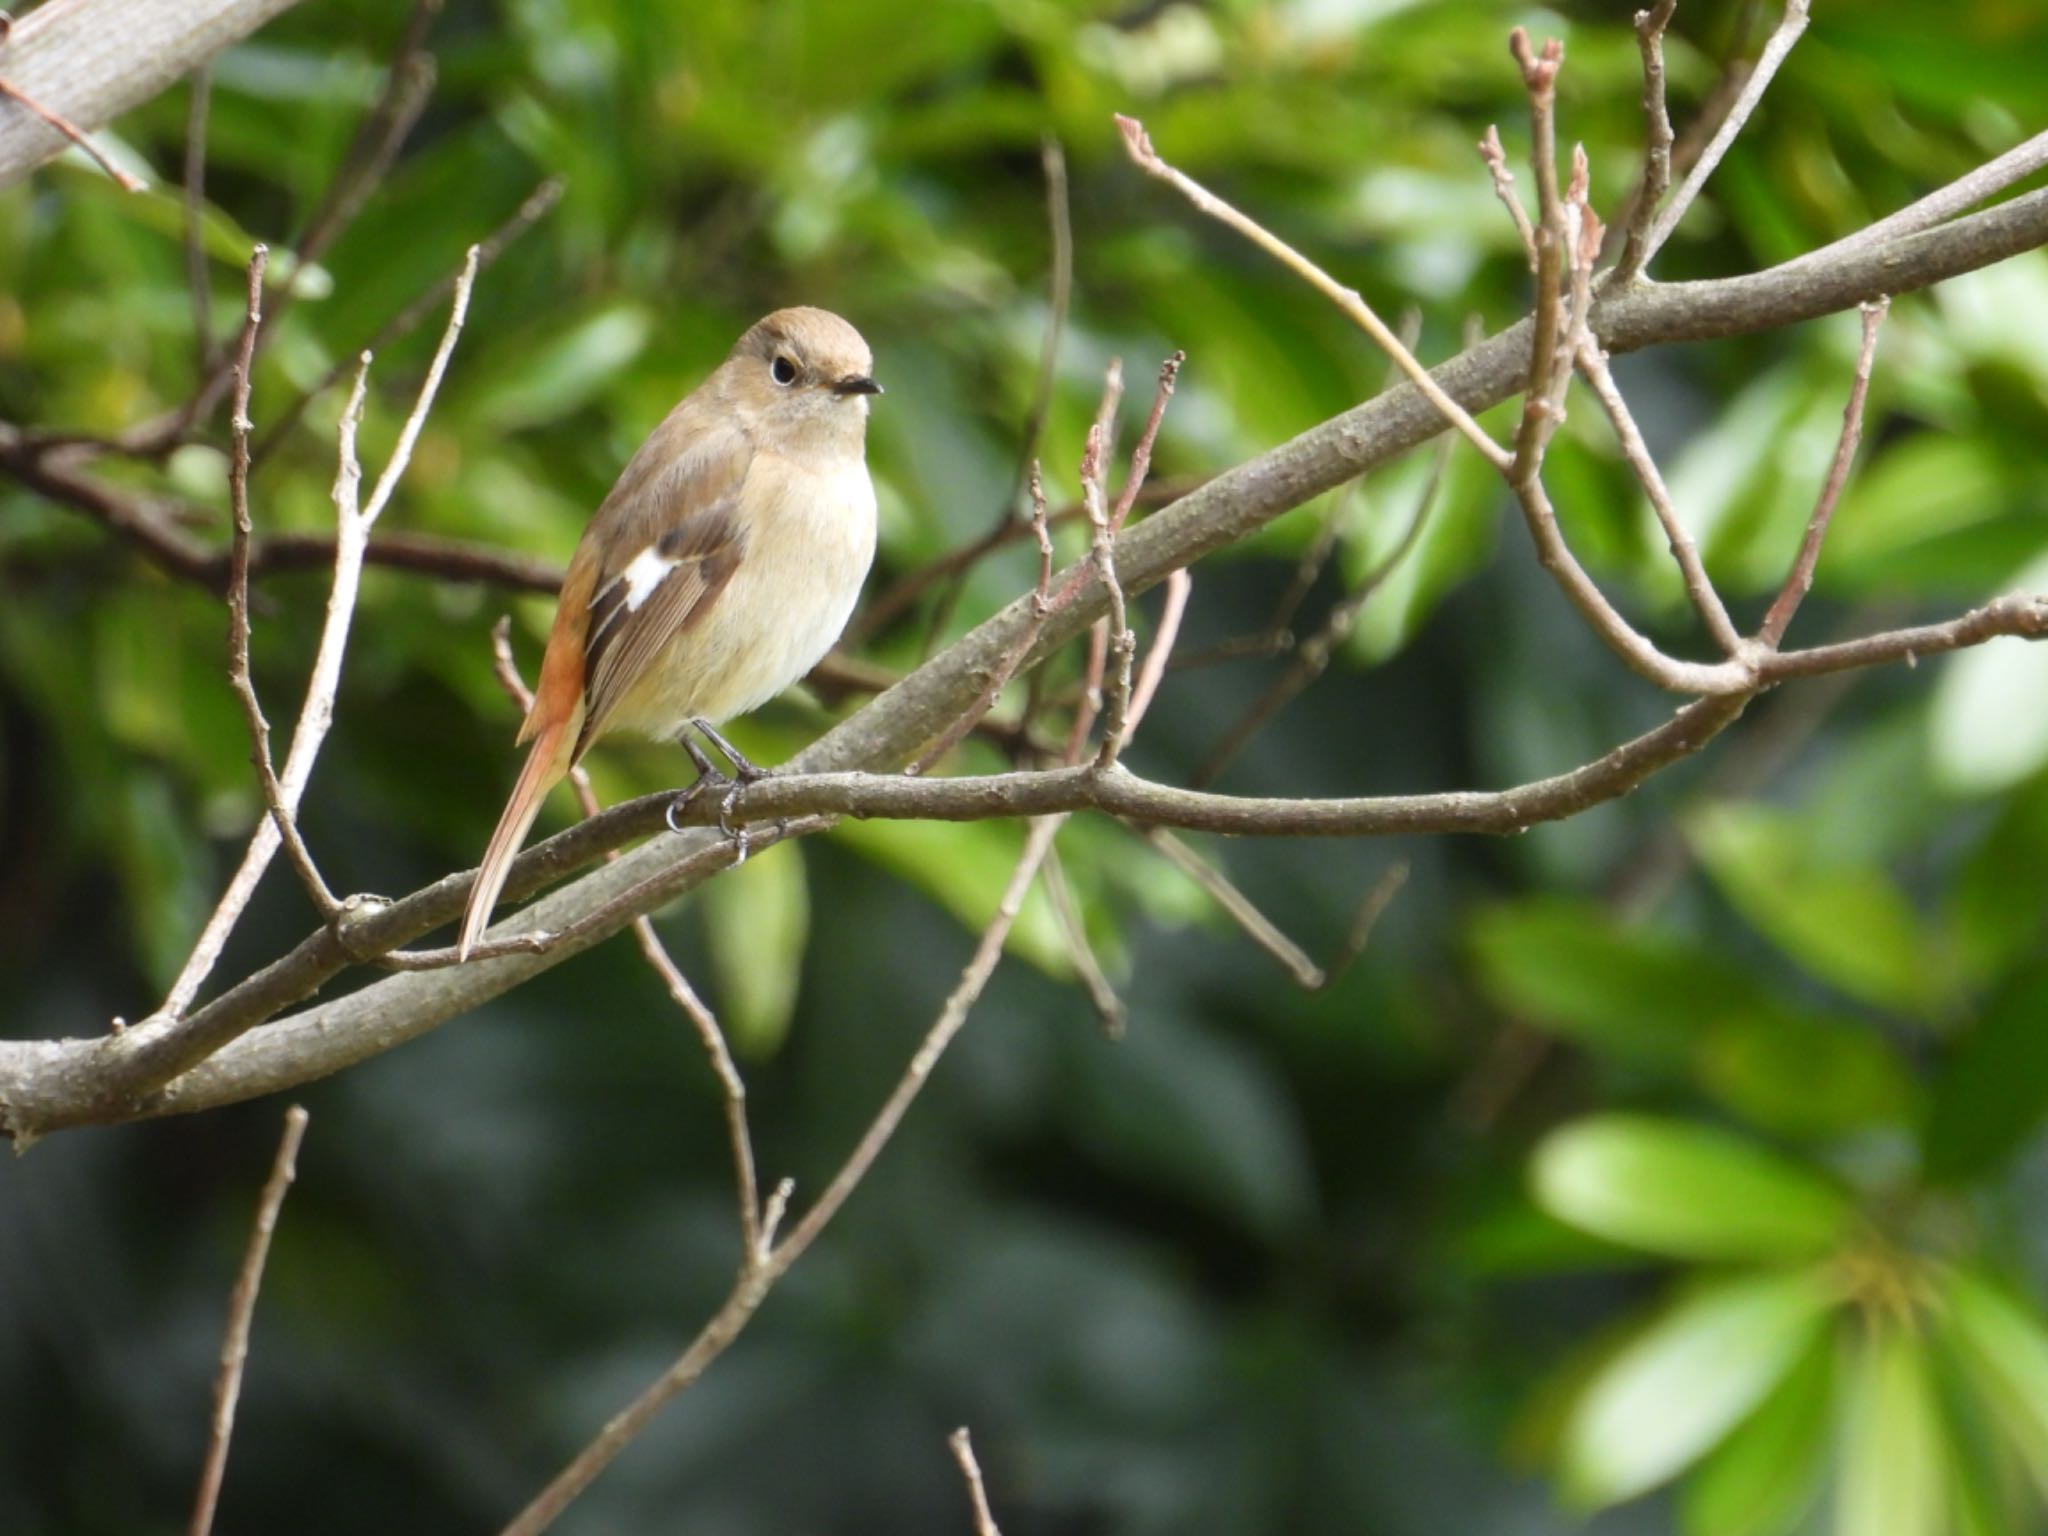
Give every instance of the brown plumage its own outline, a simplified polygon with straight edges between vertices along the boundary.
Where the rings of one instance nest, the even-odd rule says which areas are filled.
[[[509,868],[547,792],[598,737],[618,730],[659,737],[676,736],[698,720],[714,725],[758,706],[810,670],[841,633],[873,557],[876,507],[863,456],[868,396],[877,393],[869,348],[850,324],[821,309],[794,308],[771,313],[742,336],[724,363],[669,413],[630,461],[586,528],[563,584],[535,698],[518,738],[533,745],[483,857],[461,929],[459,949],[465,959],[486,927]]]

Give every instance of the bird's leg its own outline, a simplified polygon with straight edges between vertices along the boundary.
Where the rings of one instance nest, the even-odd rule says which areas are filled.
[[[706,719],[698,717],[691,722],[713,747],[730,762],[734,770],[733,778],[742,785],[767,777],[773,771],[756,765],[737,749]]]
[[[682,827],[676,820],[677,815],[695,801],[704,790],[729,786],[738,787],[732,778],[718,770],[692,738],[687,726],[678,739],[697,771],[697,779],[671,801],[664,815],[671,831],[681,831]]]
[[[689,722],[733,767],[731,774],[721,774],[691,738],[688,729],[682,733],[682,748],[696,765],[696,781],[668,806],[668,826],[676,830],[676,813],[708,788],[725,788],[725,799],[719,802],[719,831],[732,840],[738,857],[733,859],[733,869],[748,861],[748,826],[733,823],[733,807],[748,784],[767,778],[769,770],[755,763],[723,736],[711,721],[697,717]]]

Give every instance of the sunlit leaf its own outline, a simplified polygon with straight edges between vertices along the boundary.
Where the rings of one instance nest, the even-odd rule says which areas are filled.
[[[550,340],[535,346],[518,372],[491,383],[471,405],[479,423],[500,430],[516,430],[556,419],[577,410],[643,349],[652,331],[652,319],[642,308],[631,304],[610,307],[581,319]]]
[[[1816,1329],[1802,1357],[1767,1396],[1733,1430],[1686,1481],[1681,1501],[1682,1523],[1687,1536],[1788,1536],[1815,1502],[1828,1453],[1834,1352],[1833,1330]]]
[[[1840,1396],[1842,1446],[1835,1501],[1836,1536],[1940,1536],[1949,1499],[1942,1433],[1924,1338],[1907,1327],[1888,1322],[1876,1324],[1851,1349]]]
[[[2042,1488],[2048,1489],[2048,1322],[1969,1270],[1950,1271],[1943,1284],[1945,1334],[1998,1424]]]
[[[1553,1133],[1537,1148],[1532,1165],[1533,1186],[1538,1203],[1559,1218],[1615,1242],[1683,1259],[1768,1260],[1816,1257],[1831,1250],[1849,1229],[1854,1213],[1846,1198],[1820,1175],[1723,1130],[1652,1117],[1615,1114],[1580,1120]]]
[[[1561,1471],[1568,1491],[1581,1503],[1598,1507],[1640,1494],[1682,1471],[1715,1445],[1775,1389],[1819,1335],[1832,1302],[1832,1289],[1814,1272],[1803,1270],[1704,1282],[1668,1308],[1596,1375],[1582,1395],[1567,1431]]]

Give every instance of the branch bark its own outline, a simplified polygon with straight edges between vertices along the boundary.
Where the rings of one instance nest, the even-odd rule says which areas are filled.
[[[469,884],[466,871],[340,928],[326,927],[195,1014],[233,1043],[167,1085],[142,1094],[109,1093],[106,1074],[130,1049],[121,1035],[89,1040],[0,1042],[0,1128],[21,1144],[53,1128],[212,1108],[333,1072],[413,1038],[587,948],[723,868],[715,834],[665,835],[553,892],[520,915],[511,931],[568,934],[551,948],[441,969],[405,972],[247,1034],[357,960],[454,918]],[[1930,230],[1822,263],[1723,280],[1633,287],[1599,299],[1590,329],[1608,352],[1767,330],[1920,288],[2048,242],[2048,190]],[[1121,535],[1117,574],[1131,595],[1442,431],[1445,417],[1415,388],[1403,385],[1223,474]],[[893,770],[973,704],[985,680],[1035,624],[1026,667],[1074,637],[1106,611],[1107,595],[1085,562],[1065,575],[1081,585],[1073,601],[1044,618],[1025,594],[800,753],[789,766],[795,775]],[[1055,792],[1059,774],[1026,776],[1004,814],[1096,807],[1159,823],[1241,832],[1361,832],[1358,804],[1345,811],[1292,809],[1315,802],[1157,799],[1185,794],[1121,775],[1083,771]],[[1759,684],[1939,651],[2000,634],[2048,631],[2048,601],[2017,597],[1998,600],[1950,622],[1768,658],[1760,664]],[[1536,819],[1552,797],[1600,764],[1500,796],[1427,796],[1376,802],[1390,832],[1503,831]],[[1435,382],[1467,411],[1482,411],[1518,393],[1529,375],[1532,324],[1525,320],[1435,369]],[[667,797],[622,807],[528,851],[507,886],[515,896],[580,865],[611,845],[659,828]],[[1691,704],[1668,724],[1601,760],[1618,793],[1726,726],[1748,701],[1740,694]],[[748,816],[787,814],[802,781],[755,785],[746,802]],[[937,796],[970,796],[974,782],[935,780],[921,786]],[[1189,810],[1189,820],[1160,819],[1166,808]]]
[[[292,5],[296,0],[51,0],[17,22],[0,57],[0,72],[13,85],[89,132],[157,93]],[[67,136],[16,102],[0,102],[0,187],[14,182],[69,146]]]

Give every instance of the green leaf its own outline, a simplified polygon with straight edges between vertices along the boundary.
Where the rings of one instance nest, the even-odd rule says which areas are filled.
[[[1874,1125],[1894,1126],[1910,1119],[1919,1086],[1896,1050],[1878,1033],[1857,1020],[1834,1020],[1775,1006],[1721,1020],[1701,1040],[1693,1061],[1698,1084],[1731,1112],[1766,1132],[1788,1136],[1825,1137]]]
[[[1938,970],[1922,941],[1919,920],[1901,891],[1883,872],[1863,862],[1830,863],[1815,858],[1794,813],[1759,805],[1723,804],[1694,818],[1689,829],[1693,845],[1728,900],[1759,932],[1811,972],[1850,995],[1879,1006],[1920,1014],[1940,992]]]
[[[1836,1292],[1813,1270],[1704,1282],[1668,1309],[1602,1368],[1587,1385],[1566,1430],[1561,1475],[1574,1500],[1596,1508],[1636,1496],[1681,1472],[1718,1443],[1768,1397],[1821,1335]]]
[[[1763,995],[1736,966],[1694,946],[1625,926],[1607,907],[1579,899],[1539,898],[1481,912],[1470,934],[1483,985],[1499,1005],[1588,1045],[1634,1060],[1668,1060],[1692,1047],[1701,1028],[1730,1013],[1762,1005]]]
[[[1945,1450],[1924,1340],[1909,1328],[1883,1323],[1852,1348],[1841,1404],[1842,1437],[1835,1514],[1837,1536],[1942,1536],[1945,1510],[1950,1506]]]
[[[792,842],[765,850],[705,886],[702,899],[709,946],[720,987],[714,1008],[736,1047],[754,1054],[770,1054],[783,1040],[796,1008],[809,925],[808,889],[801,845]]]
[[[499,431],[515,431],[562,418],[583,406],[639,355],[651,335],[652,318],[639,306],[620,303],[583,318],[549,340],[533,343],[516,373],[508,373],[484,389],[469,407],[477,424]]]
[[[1017,862],[1021,834],[1016,828],[995,822],[946,824],[929,822],[847,820],[834,830],[835,839],[925,890],[976,934],[986,925]],[[1072,962],[1062,933],[1040,882],[1034,882],[1008,938],[1007,948],[1052,975],[1072,975]]]
[[[2043,960],[2014,977],[1992,998],[1975,1026],[1952,1049],[1934,1086],[1923,1142],[1923,1157],[1929,1178],[1950,1183],[1984,1175],[2008,1158],[2037,1127],[2048,1110],[2048,985],[2048,962]]]
[[[1958,1269],[1945,1276],[1943,1284],[1945,1334],[1968,1379],[2039,1484],[2048,1488],[2048,1322],[1981,1277]]]
[[[1834,1352],[1832,1329],[1818,1329],[1798,1361],[1754,1411],[1744,1418],[1687,1482],[1681,1501],[1681,1525],[1687,1536],[1789,1536],[1815,1501],[1827,1461]]]
[[[1787,1260],[1822,1256],[1837,1246],[1851,1226],[1854,1212],[1846,1197],[1816,1173],[1722,1130],[1650,1117],[1615,1114],[1584,1119],[1550,1134],[1536,1151],[1531,1169],[1537,1203],[1561,1219],[1615,1242],[1674,1257],[1707,1260]]]

